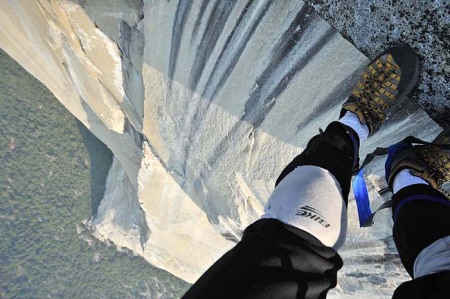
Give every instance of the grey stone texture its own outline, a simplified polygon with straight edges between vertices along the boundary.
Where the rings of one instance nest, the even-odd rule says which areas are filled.
[[[384,49],[392,45],[407,43],[420,55],[423,61],[422,70],[418,85],[409,97],[415,101],[442,127],[450,127],[450,0],[377,0],[373,1],[361,0],[307,0],[325,20],[334,27],[359,50],[371,59]]]

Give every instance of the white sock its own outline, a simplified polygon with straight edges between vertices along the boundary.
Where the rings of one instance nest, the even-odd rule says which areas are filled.
[[[358,116],[352,112],[348,111],[347,111],[345,115],[341,118],[340,117],[339,122],[350,127],[358,134],[360,143],[367,139],[369,134],[369,129],[367,125],[362,124],[359,120]]]
[[[429,183],[423,179],[419,177],[411,175],[410,173],[410,169],[403,169],[395,176],[393,184],[393,192],[396,193],[403,188],[404,188],[411,185],[418,184],[424,184],[429,185]]]

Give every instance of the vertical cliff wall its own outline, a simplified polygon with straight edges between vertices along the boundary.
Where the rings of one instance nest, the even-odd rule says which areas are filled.
[[[298,1],[124,1],[118,1],[113,5],[105,1],[11,1],[0,3],[0,46],[49,88],[65,106],[114,152],[115,160],[109,174],[106,192],[97,217],[90,222],[96,236],[132,250],[146,258],[149,262],[191,282],[240,238],[243,228],[260,217],[277,176],[286,163],[302,150],[310,138],[338,116],[341,104],[350,92],[359,73],[368,60],[315,13],[313,8]],[[380,225],[369,232],[356,228],[356,208],[351,200],[348,245],[342,253],[350,265],[341,275],[342,291],[351,290],[349,274],[359,270],[361,263],[355,256],[367,254],[366,261],[379,265],[360,278],[363,284],[375,285],[383,274],[398,283],[403,277],[398,275],[399,263],[393,263],[390,268],[380,262],[380,257],[394,254],[393,243],[389,236],[389,215],[380,215]],[[391,115],[387,126],[363,146],[362,155],[376,146],[386,145],[411,133],[429,139],[440,129],[411,102],[405,101]],[[381,184],[381,162],[373,166],[371,180],[377,186]],[[387,284],[380,292],[390,292],[393,284]],[[376,198],[376,204],[384,200]]]

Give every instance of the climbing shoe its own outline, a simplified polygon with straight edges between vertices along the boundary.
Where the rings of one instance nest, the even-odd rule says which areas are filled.
[[[450,128],[446,128],[430,143],[424,142],[418,139],[409,137],[393,146],[389,148],[388,158],[386,164],[386,178],[390,191],[392,188],[394,179],[397,173],[404,169],[410,169],[410,173],[427,181],[433,188],[438,190],[450,199]]]
[[[400,45],[388,49],[373,59],[365,70],[364,70],[360,79],[349,98],[342,106],[341,117],[348,111],[355,113],[358,117],[361,123],[367,125],[369,129],[369,136],[376,132],[386,118],[386,112],[394,103],[405,97],[413,88],[418,80],[420,69],[420,60],[418,56],[412,49],[405,45]]]

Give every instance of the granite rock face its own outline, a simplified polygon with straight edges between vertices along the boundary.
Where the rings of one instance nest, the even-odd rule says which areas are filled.
[[[369,60],[315,13],[313,7],[298,1],[114,1],[85,1],[11,0],[0,3],[0,46],[50,89],[63,104],[113,151],[115,158],[109,174],[105,196],[91,225],[94,235],[103,240],[131,249],[151,263],[193,283],[210,265],[237,242],[246,226],[259,218],[280,171],[296,155],[301,152],[310,138],[338,116],[341,104],[350,92],[360,72]],[[370,284],[381,294],[390,294],[394,285],[378,283],[382,277],[388,277],[394,284],[405,279],[399,261],[388,269],[380,259],[385,254],[396,255],[389,233],[389,216],[380,216],[379,225],[369,232],[358,229],[355,203],[350,199],[348,246],[341,253],[349,262],[340,279],[341,288],[335,294],[352,294],[354,273],[370,262],[375,265],[369,274],[360,277],[359,293]],[[379,145],[386,145],[410,134],[430,140],[440,129],[414,102],[405,101],[391,114],[387,125],[363,146],[361,156]],[[370,178],[374,186],[380,187],[382,163],[374,163]],[[364,260],[354,259],[358,254],[367,256]],[[375,198],[375,204],[382,202],[382,198]]]
[[[443,128],[450,126],[450,74],[450,2],[438,0],[427,1],[423,0],[416,1],[404,0],[376,0],[372,1],[358,0],[312,0],[307,2],[314,6],[321,17],[322,17],[334,27],[359,50],[369,57],[373,58],[387,46],[405,43],[409,44],[422,58],[422,70],[419,83],[411,97],[415,101]]]

